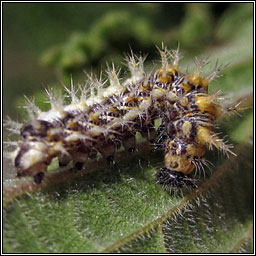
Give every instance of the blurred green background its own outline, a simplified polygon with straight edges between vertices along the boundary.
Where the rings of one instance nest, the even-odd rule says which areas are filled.
[[[152,60],[159,60],[155,45],[160,46],[163,41],[169,48],[180,46],[183,55],[188,59],[202,53],[210,51],[231,40],[247,28],[252,32],[253,4],[222,3],[92,3],[3,3],[3,110],[4,116],[9,115],[16,120],[24,119],[21,106],[25,95],[29,97],[35,96],[37,104],[43,108],[48,105],[41,103],[45,100],[44,87],[56,87],[61,88],[62,84],[69,85],[71,74],[76,83],[85,83],[86,77],[83,70],[89,73],[93,71],[97,73],[106,66],[106,62],[114,61],[118,66],[124,66],[124,54],[132,48],[134,52],[141,52],[148,54],[149,66]]]

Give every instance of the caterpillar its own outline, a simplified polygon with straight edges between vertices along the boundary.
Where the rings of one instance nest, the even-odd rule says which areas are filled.
[[[156,182],[164,186],[180,188],[185,186],[196,188],[196,181],[190,176],[195,170],[208,162],[204,157],[206,151],[215,148],[227,154],[234,154],[231,150],[232,146],[219,137],[216,131],[216,121],[224,113],[230,110],[231,106],[221,106],[218,102],[220,92],[210,94],[207,87],[214,78],[219,76],[220,67],[216,66],[208,76],[201,76],[202,69],[206,62],[197,60],[195,73],[181,72],[178,65],[181,57],[179,50],[168,50],[166,46],[162,45],[161,49],[158,48],[161,58],[161,67],[155,71],[147,73],[144,69],[145,57],[136,55],[132,52],[125,57],[131,76],[122,82],[114,65],[107,70],[108,78],[105,82],[91,76],[88,80],[89,86],[75,88],[71,78],[71,88],[65,88],[71,100],[68,104],[64,104],[63,99],[46,89],[51,105],[51,109],[45,112],[41,111],[33,102],[28,100],[28,111],[30,120],[23,125],[10,120],[6,123],[10,130],[20,134],[21,138],[16,144],[16,149],[9,154],[17,170],[17,177],[32,176],[37,184],[41,183],[53,158],[58,157],[60,167],[65,166],[72,160],[76,169],[81,169],[88,159],[94,157],[99,153],[110,163],[114,162],[117,149],[122,146],[129,152],[134,152],[136,148],[136,133],[140,133],[153,144],[154,150],[164,149],[164,167],[156,171]],[[160,118],[161,124],[156,130],[154,122]]]

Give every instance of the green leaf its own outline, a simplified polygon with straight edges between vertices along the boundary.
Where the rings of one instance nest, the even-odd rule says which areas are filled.
[[[142,155],[129,161],[123,161],[118,167],[108,168],[88,174],[81,172],[76,179],[66,177],[66,183],[54,184],[36,192],[30,192],[7,204],[4,211],[4,252],[28,253],[37,252],[116,252],[145,252],[147,247],[150,252],[215,252],[231,252],[250,230],[252,221],[253,199],[253,192],[252,167],[253,153],[251,145],[240,145],[235,151],[240,159],[232,157],[217,165],[211,177],[201,184],[198,190],[191,191],[183,197],[176,195],[170,195],[154,182],[153,174],[155,169],[162,165],[162,155]],[[147,167],[149,161],[145,158],[151,158],[150,167]]]

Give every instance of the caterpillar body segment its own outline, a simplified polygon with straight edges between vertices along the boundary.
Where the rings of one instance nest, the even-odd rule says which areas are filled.
[[[196,187],[195,182],[189,176],[200,164],[204,163],[204,155],[207,149],[216,148],[227,153],[232,153],[231,146],[225,144],[223,140],[218,137],[215,131],[215,120],[223,114],[223,109],[217,102],[219,94],[208,94],[208,85],[217,74],[216,70],[206,78],[200,76],[202,63],[199,62],[196,72],[192,74],[183,73],[179,70],[178,63],[180,56],[178,51],[169,51],[165,46],[160,51],[162,62],[161,68],[147,75],[143,67],[145,58],[136,56],[132,53],[127,58],[131,76],[122,82],[118,76],[119,72],[113,67],[107,69],[109,86],[104,88],[107,82],[89,77],[90,88],[79,87],[80,97],[75,89],[71,79],[71,89],[65,88],[71,100],[70,105],[64,105],[63,101],[49,91],[47,92],[51,105],[51,109],[44,113],[30,101],[28,111],[31,120],[24,124],[20,130],[21,137],[16,149],[11,155],[18,172],[18,177],[25,176],[33,176],[36,183],[41,183],[53,158],[58,157],[60,166],[66,166],[71,160],[79,170],[88,159],[95,157],[98,152],[112,164],[115,160],[116,151],[121,145],[128,151],[133,153],[136,149],[135,134],[139,132],[150,141],[154,141],[154,149],[165,148],[165,167],[157,171],[156,176],[157,182],[166,186],[179,187],[187,186]],[[162,123],[156,132],[154,120],[161,118]]]

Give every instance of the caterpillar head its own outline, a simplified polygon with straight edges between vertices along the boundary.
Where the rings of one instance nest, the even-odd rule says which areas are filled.
[[[168,142],[168,151],[165,156],[165,166],[169,169],[177,172],[181,172],[184,174],[188,174],[192,172],[196,166],[194,161],[199,161],[203,156],[205,153],[205,148],[197,144],[187,142],[182,139],[175,139]]]

